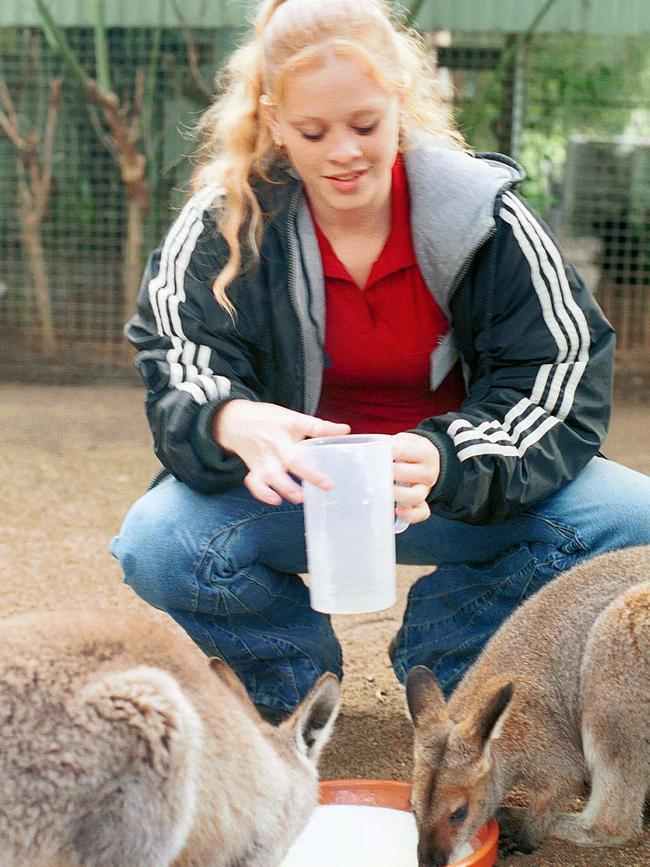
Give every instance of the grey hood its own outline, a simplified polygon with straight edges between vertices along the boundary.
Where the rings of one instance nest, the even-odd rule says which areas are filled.
[[[426,140],[417,147],[404,153],[411,205],[411,224],[413,244],[422,275],[434,297],[448,319],[450,295],[465,264],[495,227],[494,215],[496,198],[504,189],[511,188],[524,179],[526,173],[517,163],[499,154],[478,154],[475,158],[461,151],[444,149],[430,140]]]

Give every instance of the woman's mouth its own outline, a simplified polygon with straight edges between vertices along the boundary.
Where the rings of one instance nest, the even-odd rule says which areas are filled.
[[[325,177],[338,191],[354,191],[360,184],[361,179],[366,175],[368,170],[366,169],[351,172],[347,172]]]

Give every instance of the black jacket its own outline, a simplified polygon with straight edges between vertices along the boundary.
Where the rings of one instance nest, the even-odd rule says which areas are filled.
[[[580,277],[564,258],[548,229],[513,190],[523,176],[517,164],[499,155],[469,156],[425,140],[404,155],[410,194],[413,243],[422,275],[452,327],[448,336],[431,352],[431,385],[434,390],[460,357],[466,377],[467,396],[459,411],[421,421],[413,430],[433,441],[441,453],[441,474],[428,499],[433,513],[473,523],[492,523],[521,512],[574,478],[598,450],[606,434],[610,411],[615,334]],[[241,398],[268,401],[312,414],[317,409],[322,375],[325,312],[323,277],[315,234],[300,182],[288,173],[277,183],[259,186],[258,194],[267,217],[259,264],[247,266],[228,291],[237,311],[234,323],[213,297],[210,284],[228,256],[225,244],[216,231],[213,209],[220,190],[206,187],[189,200],[160,247],[150,257],[142,283],[136,315],[126,325],[126,335],[138,351],[137,365],[148,389],[146,406],[157,455],[167,470],[199,492],[223,491],[242,479],[247,469],[237,456],[224,453],[211,437],[213,415],[226,399]]]

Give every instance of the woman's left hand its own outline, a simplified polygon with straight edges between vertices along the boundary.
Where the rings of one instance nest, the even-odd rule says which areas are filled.
[[[396,504],[396,516],[412,524],[424,521],[431,515],[426,499],[438,478],[440,470],[440,457],[437,448],[425,437],[413,433],[401,432],[392,437],[394,468],[394,497]]]

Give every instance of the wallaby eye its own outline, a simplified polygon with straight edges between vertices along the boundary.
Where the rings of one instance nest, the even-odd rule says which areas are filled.
[[[467,818],[469,805],[466,803],[451,814],[449,818],[449,822],[453,824],[459,824],[463,822]]]

